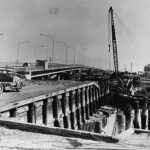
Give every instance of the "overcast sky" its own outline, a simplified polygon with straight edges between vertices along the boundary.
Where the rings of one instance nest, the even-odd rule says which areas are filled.
[[[124,63],[126,66],[127,70],[130,70],[130,65],[132,61],[134,71],[143,70],[144,66],[150,62],[150,0],[0,0],[0,33],[4,34],[4,36],[0,36],[0,62],[5,61],[16,61],[17,57],[19,42],[25,41],[29,41],[29,43],[21,44],[19,49],[20,53],[19,57],[19,61],[28,61],[32,62],[35,61],[35,49],[37,46],[37,58],[42,59],[51,56],[52,48],[52,39],[40,36],[40,34],[51,34],[55,39],[55,41],[65,42],[72,47],[75,47],[76,51],[76,62],[79,62],[79,50],[80,52],[80,60],[85,52],[85,63],[88,65],[94,65],[105,70],[109,68],[108,38],[108,10],[111,5],[121,20],[120,22],[115,15],[115,23],[117,40],[119,64],[119,69],[124,71]],[[65,46],[55,43],[55,61],[60,62],[65,62]],[[68,62],[73,64],[73,49],[68,47]],[[111,51],[111,67],[113,70],[112,51]],[[45,47],[40,48],[41,44]]]

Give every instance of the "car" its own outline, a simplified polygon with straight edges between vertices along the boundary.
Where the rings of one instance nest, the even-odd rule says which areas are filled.
[[[7,68],[4,68],[0,69],[0,94],[4,92],[3,91],[7,90],[6,89],[6,87],[10,87],[11,90],[16,90],[14,91],[20,92],[25,85],[24,83],[25,79],[25,77],[20,74],[17,73]]]

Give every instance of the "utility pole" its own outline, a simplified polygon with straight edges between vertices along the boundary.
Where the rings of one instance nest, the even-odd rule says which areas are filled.
[[[23,44],[29,43],[29,41],[22,41],[18,43],[18,48],[17,61],[16,61],[18,65],[19,61],[20,50],[20,46]]]
[[[53,69],[54,62],[54,58],[55,44],[55,39],[52,35],[48,34],[40,34],[40,36],[44,36],[52,39],[52,67]]]

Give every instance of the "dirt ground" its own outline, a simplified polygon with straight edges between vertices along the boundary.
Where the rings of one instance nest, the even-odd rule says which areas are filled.
[[[150,150],[150,134],[146,133],[142,133],[138,134],[134,133],[136,134],[132,134],[131,136],[120,141],[120,144],[126,145],[127,144],[128,145],[137,146],[145,148],[149,148]]]
[[[96,141],[82,139],[80,138],[64,137],[60,136],[43,134],[37,133],[26,132],[22,131],[9,129],[2,127],[0,127],[0,150],[30,150],[28,149],[37,150],[58,150],[69,149],[76,150],[74,149],[87,150],[105,150],[114,149],[112,150],[119,149],[124,149],[128,150],[133,149],[139,150],[137,149],[144,149],[142,150],[150,149],[150,136],[146,134],[134,135],[126,139],[121,141],[118,143],[107,143],[103,141],[96,139]]]

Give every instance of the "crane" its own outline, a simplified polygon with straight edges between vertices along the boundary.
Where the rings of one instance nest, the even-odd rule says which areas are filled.
[[[113,56],[114,64],[115,74],[114,74],[111,76],[110,76],[112,84],[112,87],[113,91],[119,91],[117,92],[126,94],[130,92],[130,89],[132,85],[132,78],[128,75],[126,75],[122,72],[118,72],[118,58],[117,45],[115,29],[114,20],[113,10],[111,6],[109,9],[108,18],[108,35],[109,41],[108,39],[109,53],[110,51],[111,44],[112,42]],[[124,64],[125,70],[126,72],[126,67]]]
[[[118,74],[118,59],[117,46],[116,37],[115,30],[114,21],[113,10],[111,6],[109,9],[108,27],[109,30],[107,31],[110,31],[111,28],[111,33],[112,40],[111,38],[112,42],[113,53],[114,67],[116,75]],[[108,45],[109,43],[109,52],[110,50],[110,45],[111,47],[110,39]],[[110,38],[110,35],[107,36]],[[109,34],[110,34],[110,33],[107,33]]]

